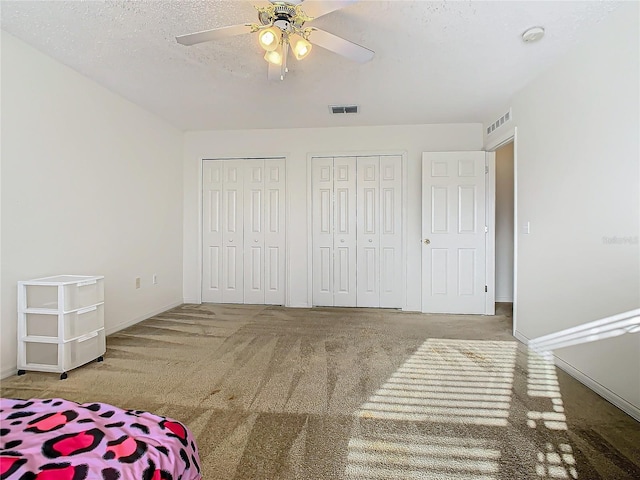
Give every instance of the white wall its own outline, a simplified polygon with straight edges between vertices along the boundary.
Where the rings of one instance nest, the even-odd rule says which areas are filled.
[[[496,209],[495,213],[496,229],[495,236],[496,264],[495,268],[496,284],[496,302],[513,302],[513,267],[514,237],[514,170],[513,143],[510,143],[496,150]]]
[[[594,31],[591,37],[512,98],[514,122],[517,126],[516,156],[517,178],[517,215],[518,221],[516,335],[526,340],[640,307],[640,233],[639,54],[639,3],[629,2],[617,10]],[[622,336],[555,351],[559,365],[640,419],[640,334]],[[532,233],[523,235],[521,227],[528,220]],[[629,240],[615,244],[607,241],[611,236]]]
[[[184,159],[184,302],[198,302],[200,283],[199,245],[201,165],[202,158],[281,156],[286,158],[288,216],[287,229],[287,241],[290,263],[288,284],[289,288],[288,305],[295,307],[308,306],[307,271],[308,236],[307,193],[307,154],[402,152],[406,152],[408,161],[407,262],[406,310],[420,310],[421,265],[421,152],[427,151],[482,150],[482,124],[460,124],[456,125],[430,125],[258,130],[189,132],[185,134]]]
[[[16,370],[16,284],[18,280],[64,273],[105,275],[105,319],[108,333],[182,302],[182,133],[134,105],[39,52],[12,36],[2,32],[2,96],[1,257],[1,370],[3,377]],[[142,278],[142,288],[134,289],[136,275]],[[159,285],[151,286],[152,274],[158,274]]]

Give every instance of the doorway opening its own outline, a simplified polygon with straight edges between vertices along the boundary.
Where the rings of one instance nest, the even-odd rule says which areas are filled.
[[[495,289],[496,314],[511,317],[513,312],[514,290],[514,150],[514,142],[512,140],[495,150],[495,159],[496,163],[495,172],[496,199],[495,218]]]
[[[495,214],[496,230],[495,258],[496,258],[495,282],[496,286],[496,315],[512,316],[512,331],[515,335],[517,320],[518,262],[518,251],[517,178],[518,172],[517,143],[517,126],[488,143],[486,151],[496,152],[496,160],[495,181],[496,185],[496,210]]]

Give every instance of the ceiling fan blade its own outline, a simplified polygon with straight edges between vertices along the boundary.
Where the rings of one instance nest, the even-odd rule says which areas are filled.
[[[229,26],[203,31],[179,36],[176,37],[177,42],[183,45],[190,46],[196,44],[228,37],[233,36],[250,33],[252,32],[251,24],[241,24],[237,25]]]
[[[281,80],[281,66],[273,64],[269,62],[268,63],[268,80],[271,81],[277,81]]]
[[[314,44],[357,62],[364,63],[369,61],[374,58],[375,52],[352,42],[325,31],[313,27],[313,30],[309,37],[309,41]]]
[[[360,0],[304,0],[301,6],[305,14],[314,19],[329,13],[333,11],[338,10],[350,5],[358,2]]]

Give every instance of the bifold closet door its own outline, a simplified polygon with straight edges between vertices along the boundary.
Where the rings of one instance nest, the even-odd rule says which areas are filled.
[[[244,285],[244,303],[263,304],[284,304],[285,238],[284,225],[285,212],[284,195],[284,160],[248,160],[243,162],[244,172],[244,262],[245,266]]]
[[[284,170],[284,159],[267,160],[219,160],[205,161],[203,167],[203,239],[202,302],[234,303],[284,304],[285,241]]]
[[[243,245],[243,183],[241,166],[227,161],[206,161],[203,168],[203,255],[202,302],[244,303]]]
[[[401,165],[401,156],[357,157],[357,306],[364,307],[398,308],[402,306],[402,236],[401,205],[402,198]]]
[[[312,253],[313,306],[352,306],[400,308],[402,304],[402,236],[401,209],[402,191],[401,171],[402,165],[401,156],[314,158],[312,162]]]
[[[356,194],[356,157],[340,157],[338,158],[316,158],[312,163],[312,232],[313,238],[312,275],[313,305],[332,306],[356,306],[356,210],[355,206]]]

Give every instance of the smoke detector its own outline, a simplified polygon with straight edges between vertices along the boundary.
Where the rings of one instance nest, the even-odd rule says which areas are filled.
[[[543,27],[535,26],[537,27],[532,27],[528,29],[522,33],[522,40],[526,43],[531,43],[541,40],[544,35],[545,31]]]

